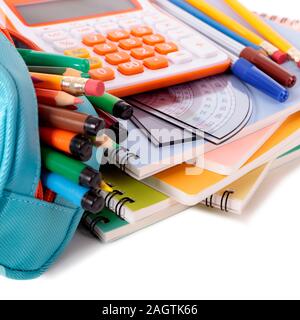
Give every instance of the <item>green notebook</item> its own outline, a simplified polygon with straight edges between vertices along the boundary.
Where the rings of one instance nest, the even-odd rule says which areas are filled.
[[[83,222],[96,237],[105,242],[114,241],[158,222],[168,218],[186,209],[187,207],[179,203],[175,203],[162,210],[154,213],[134,223],[129,223],[122,219],[118,217],[115,213],[110,210],[106,208],[101,212],[97,214],[94,214],[86,212],[83,218]]]
[[[154,213],[163,210],[176,203],[176,201],[146,185],[141,182],[134,179],[129,176],[116,167],[107,165],[101,168],[103,179],[113,188],[114,192],[109,193],[102,191],[105,199],[106,206],[118,216],[122,219],[130,223],[133,223],[145,218]]]

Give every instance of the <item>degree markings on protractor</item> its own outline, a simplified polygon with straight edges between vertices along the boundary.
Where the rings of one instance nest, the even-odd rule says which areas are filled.
[[[150,94],[141,94],[133,97],[133,103],[150,113],[171,122],[175,125],[194,133],[198,136],[205,134],[205,139],[213,143],[219,144],[231,138],[237,133],[246,125],[250,118],[253,110],[252,102],[248,88],[241,81],[230,75],[222,75],[192,82],[189,83],[155,91]]]
[[[194,127],[207,133],[212,134],[225,124],[230,119],[236,108],[236,103],[233,88],[228,83],[228,78],[220,76],[208,78],[203,80],[159,90],[149,94],[141,94],[137,96],[137,100],[141,101],[146,105],[179,120],[190,124]]]

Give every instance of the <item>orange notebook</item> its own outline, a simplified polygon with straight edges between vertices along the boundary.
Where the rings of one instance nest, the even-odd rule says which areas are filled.
[[[217,192],[246,174],[267,162],[277,157],[283,148],[298,138],[300,139],[300,111],[290,117],[282,124],[278,130],[246,163],[246,164],[233,174],[228,176],[221,175],[186,164],[179,165],[154,176],[143,181],[145,183],[158,190],[174,198],[183,204],[191,206],[201,202],[211,195]]]

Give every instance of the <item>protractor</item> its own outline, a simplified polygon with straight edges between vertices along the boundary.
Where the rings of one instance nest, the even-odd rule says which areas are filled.
[[[133,97],[133,100],[138,103],[140,107],[144,105],[149,113],[152,109],[154,114],[174,123],[176,125],[188,130],[198,130],[202,132],[208,140],[212,139],[215,144],[229,138],[246,124],[252,113],[252,105],[250,97],[250,93],[245,85],[233,76],[229,75],[222,75],[200,80],[155,91],[156,92],[141,94]]]

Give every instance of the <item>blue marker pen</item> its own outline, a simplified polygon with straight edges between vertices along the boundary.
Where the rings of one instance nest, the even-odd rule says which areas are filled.
[[[82,207],[83,209],[92,213],[97,213],[101,211],[104,207],[105,203],[103,197],[98,195],[93,191],[87,188],[80,186],[57,174],[49,172],[43,171],[41,178],[43,185],[73,204],[78,207]]]

